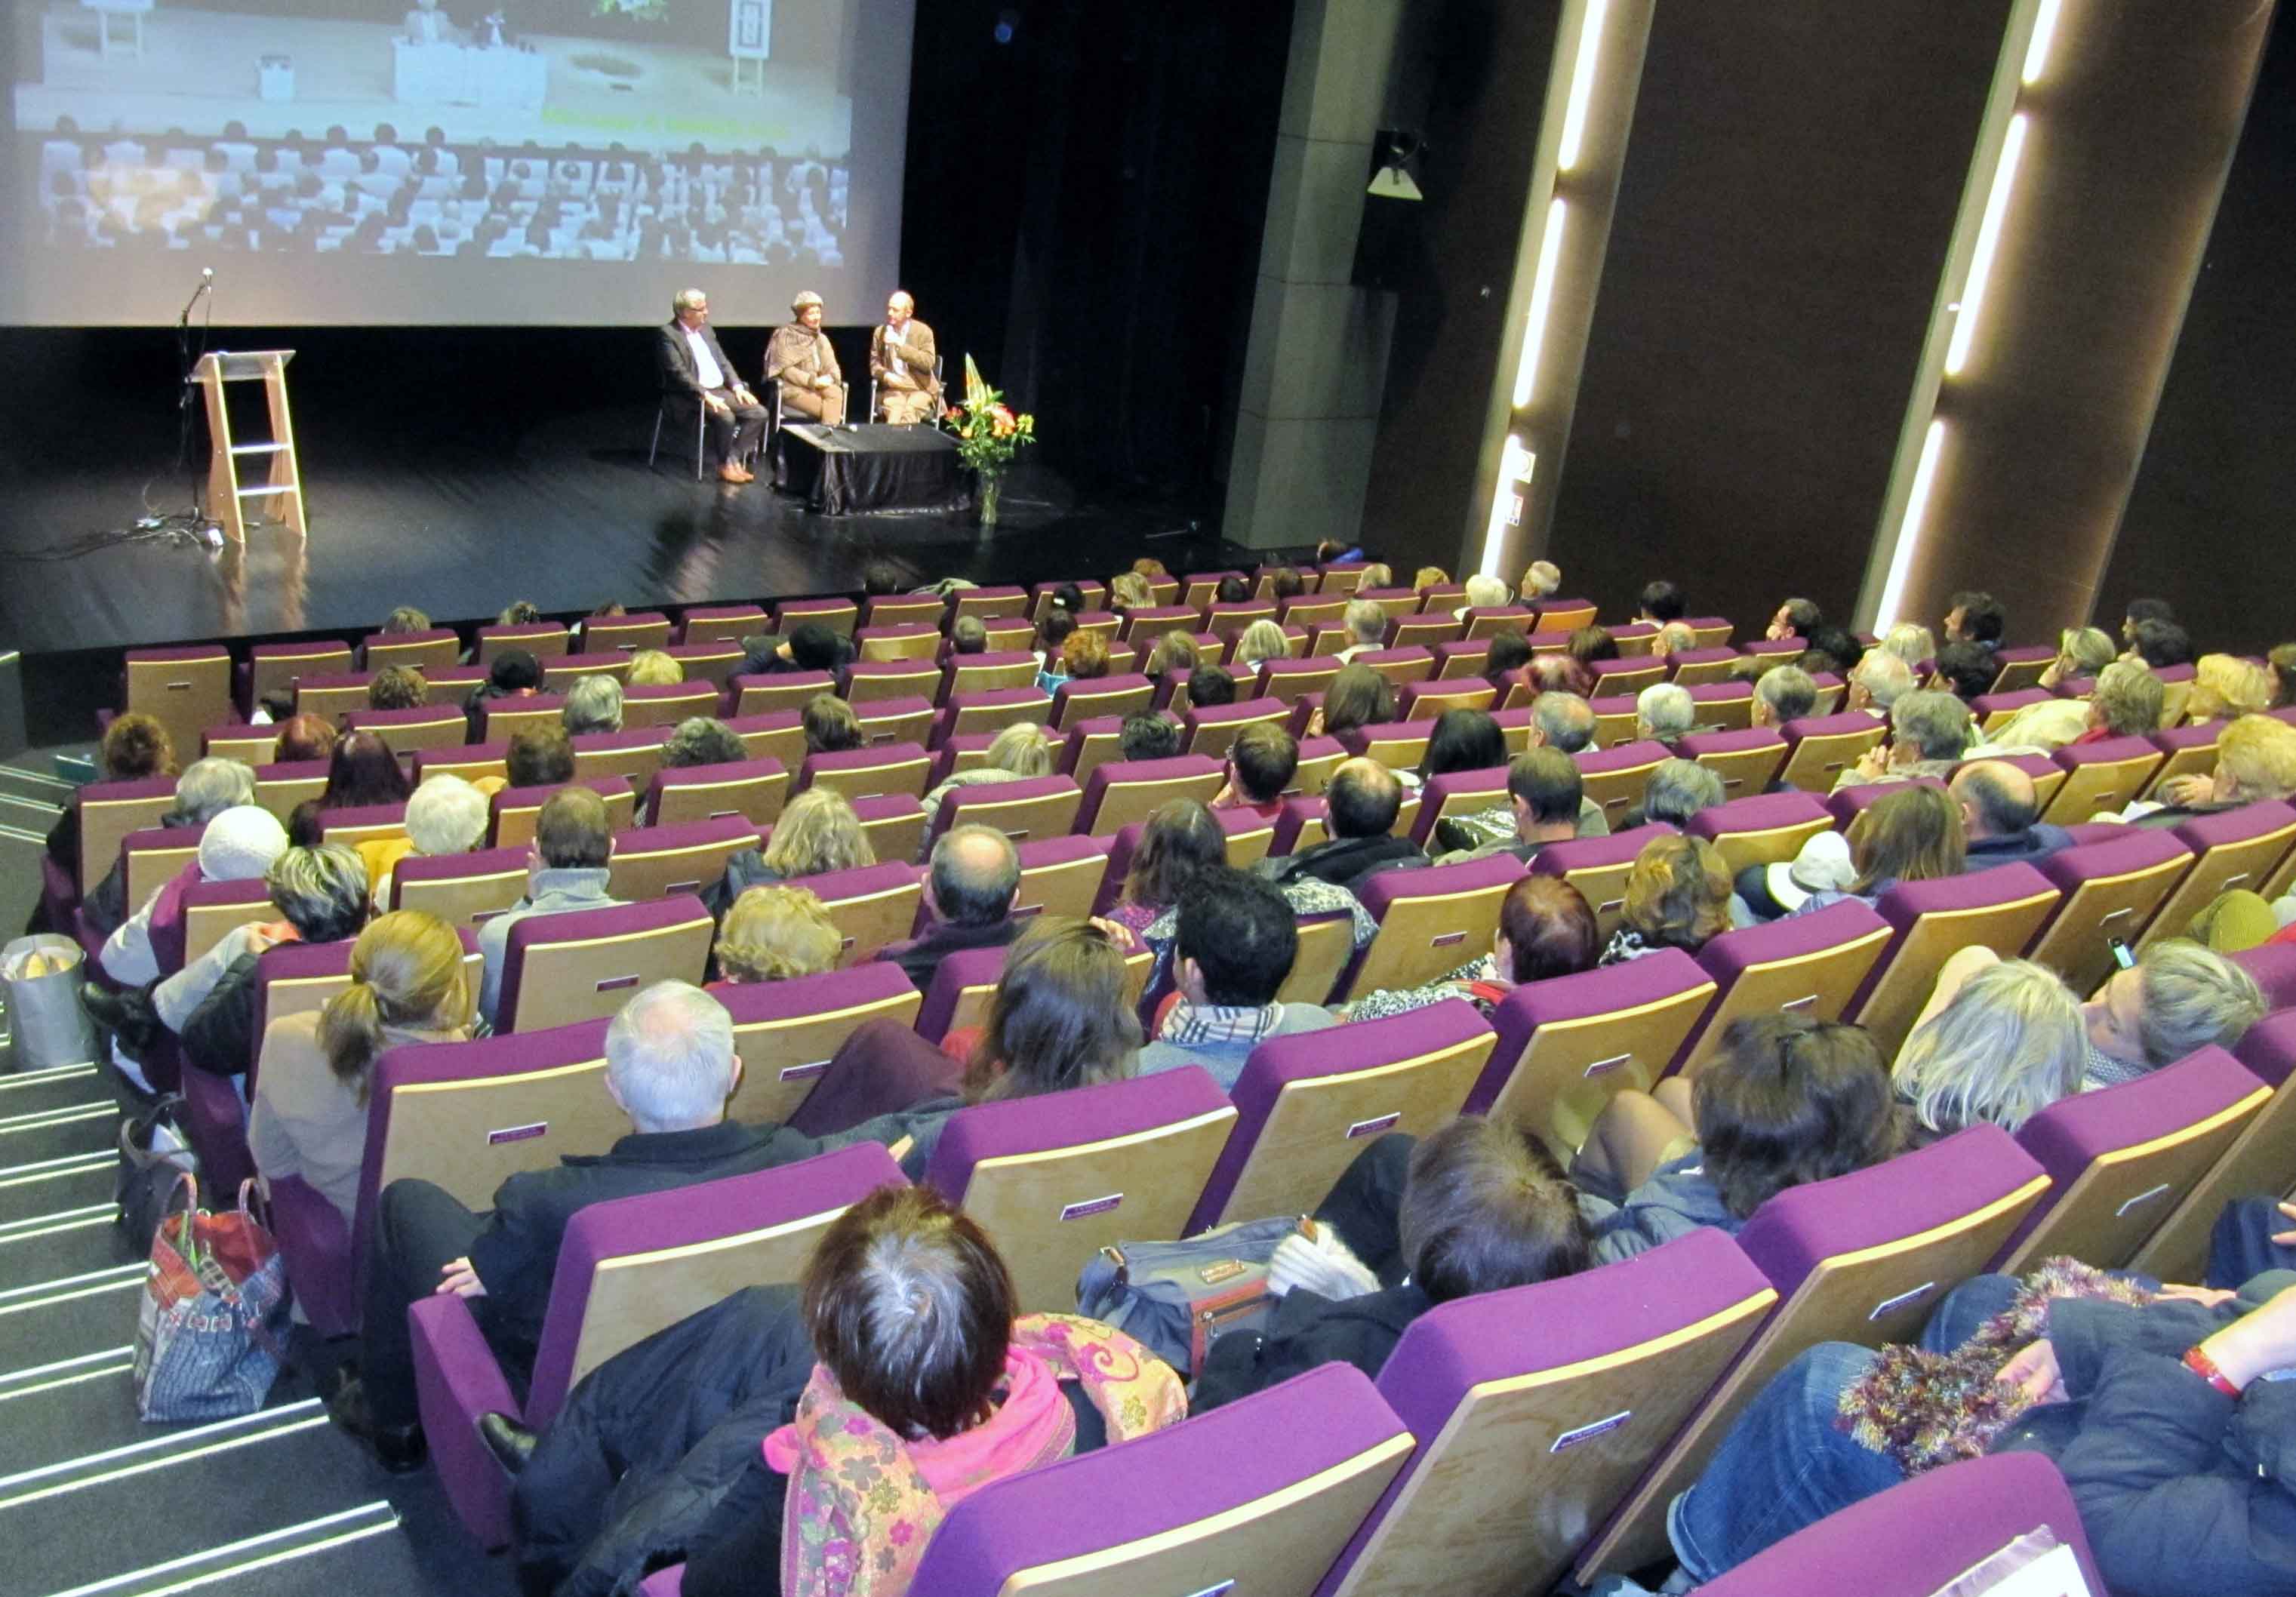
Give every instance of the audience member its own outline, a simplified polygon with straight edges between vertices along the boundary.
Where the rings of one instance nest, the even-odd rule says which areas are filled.
[[[1814,602],[1805,598],[1790,598],[1782,603],[1771,619],[1765,635],[1773,642],[1791,638],[1808,639],[1823,623],[1823,613]]]
[[[1929,628],[1917,623],[1901,622],[1891,627],[1884,635],[1881,647],[1906,662],[1918,679],[1927,673],[1937,652],[1935,636]]]
[[[1189,672],[1186,678],[1186,692],[1190,706],[1198,709],[1230,706],[1237,701],[1237,686],[1234,677],[1220,666],[1210,664],[1199,664]]]
[[[517,600],[505,606],[498,614],[496,625],[499,627],[521,627],[538,625],[544,620],[537,606],[529,601]]]
[[[1828,624],[1817,629],[1797,664],[1804,670],[1813,674],[1828,673],[1846,677],[1868,651],[1853,633],[1836,625]]]
[[[508,787],[521,789],[562,786],[575,780],[576,768],[571,743],[562,727],[545,724],[521,728],[510,738],[504,758]]]
[[[1642,803],[1626,813],[1619,830],[1624,831],[1652,823],[1663,823],[1680,828],[1700,812],[1724,803],[1727,795],[1721,777],[1714,771],[1690,759],[1677,757],[1660,762],[1647,781]]]
[[[1451,577],[1442,568],[1429,565],[1419,568],[1413,577],[1411,586],[1423,597],[1431,589],[1451,586]]]
[[[530,651],[518,648],[507,648],[494,655],[488,666],[488,680],[472,691],[464,703],[471,742],[482,741],[486,708],[496,700],[535,696],[542,683],[542,671],[538,660]]]
[[[2086,1065],[2086,1036],[2080,1003],[2054,971],[2030,961],[2004,959],[1984,946],[1971,946],[1948,957],[1892,1069],[1896,1092],[1912,1111],[1914,1141],[1922,1144],[1979,1123],[1992,1124],[2013,1134],[2039,1111],[2081,1091]]]
[[[1040,685],[1049,673],[1065,682],[1066,676],[1058,670],[1059,656],[1067,638],[1077,630],[1076,613],[1056,605],[1046,612],[1039,623],[1032,648],[1039,670]]]
[[[1899,882],[1938,880],[1963,873],[1965,850],[1962,813],[1953,797],[1937,786],[1908,783],[1874,802],[1849,829],[1850,854],[1856,873],[1847,886],[1816,891],[1787,913],[1794,916],[1813,913],[1849,898],[1870,905]]]
[[[337,1388],[327,1406],[338,1425],[374,1445],[386,1470],[417,1468],[423,1457],[407,1318],[409,1305],[436,1292],[485,1299],[478,1326],[496,1355],[514,1369],[530,1367],[539,1339],[563,1231],[575,1212],[594,1202],[683,1187],[791,1162],[818,1150],[817,1142],[782,1126],[748,1126],[725,1119],[725,1106],[742,1073],[731,1017],[716,999],[685,982],[661,980],[638,992],[617,1014],[606,1032],[604,1088],[634,1128],[603,1154],[584,1153],[551,1167],[512,1175],[497,1188],[490,1212],[475,1214],[439,1186],[420,1179],[396,1180],[381,1192],[365,1267],[361,1373]],[[596,806],[596,796],[580,789],[552,803]]]
[[[491,1028],[496,1022],[512,927],[526,918],[611,906],[620,902],[606,892],[612,839],[604,801],[591,788],[565,787],[544,804],[537,818],[536,835],[530,847],[527,891],[511,907],[482,922],[477,936],[484,964],[479,1006],[481,1015]]]
[[[1171,799],[1159,806],[1144,823],[1116,903],[1107,912],[1108,918],[1138,938],[1160,918],[1171,915],[1194,878],[1226,864],[1226,834],[1209,807],[1193,799]]]
[[[369,1102],[374,1064],[387,1050],[407,1045],[468,1039],[473,1015],[458,936],[447,922],[421,911],[382,914],[359,934],[350,955],[350,984],[317,1012],[286,1015],[270,1022],[263,1035],[247,1134],[249,1150],[266,1183],[299,1176],[338,1210],[347,1230],[354,1224],[366,1145]]]
[[[1279,603],[1287,599],[1301,596],[1306,591],[1306,585],[1301,572],[1292,565],[1276,567],[1269,576],[1270,596]]]
[[[1464,585],[1464,602],[1455,612],[1455,618],[1464,621],[1474,611],[1501,610],[1509,607],[1513,595],[1503,579],[1489,575],[1478,573],[1468,577]]]
[[[1699,645],[1698,634],[1686,622],[1670,621],[1660,626],[1652,641],[1651,654],[1652,658],[1665,659],[1697,649]]]
[[[1120,725],[1119,738],[1119,754],[1126,762],[1175,758],[1180,751],[1180,728],[1175,724],[1152,712],[1136,712],[1126,716]]]
[[[1687,689],[1673,683],[1660,682],[1642,689],[1636,697],[1636,740],[1659,742],[1670,750],[1676,749],[1681,738],[1693,731],[1696,722],[1697,705]]]
[[[740,639],[746,656],[738,669],[738,675],[806,674],[840,671],[855,658],[852,642],[824,621],[801,621],[790,629],[786,638],[773,635],[752,635]]]
[[[2245,715],[2261,715],[2271,708],[2274,693],[2273,684],[2266,667],[2253,661],[2222,653],[2202,655],[2196,665],[2193,686],[2185,701],[2185,720],[2194,725],[2230,721]]]
[[[2161,799],[2132,802],[2116,816],[2103,816],[2152,828],[2173,827],[2194,816],[2217,813],[2252,803],[2296,798],[2296,726],[2264,715],[2251,713],[2230,723],[2218,737],[2215,768],[2210,775],[2174,778],[2162,786]]]
[[[1136,572],[1125,572],[1113,577],[1109,585],[1109,602],[1112,610],[1119,615],[1154,605],[1153,594],[1146,577]]]
[[[977,655],[987,651],[988,634],[986,623],[980,617],[968,614],[957,618],[950,629],[950,648],[952,655],[962,656]]]
[[[1295,914],[1283,895],[1267,880],[1219,864],[1197,872],[1182,895],[1177,915],[1176,982],[1178,996],[1161,1015],[1153,1042],[1141,1051],[1138,1068],[1142,1075],[1193,1064],[1202,1066],[1225,1091],[1233,1090],[1253,1048],[1267,1037],[1328,1028],[1336,1023],[1328,1011],[1314,1003],[1278,1003],[1277,994],[1291,974],[1299,946]]]
[[[1734,885],[1738,900],[1745,908],[1740,919],[1766,923],[1796,911],[1821,892],[1838,897],[1853,884],[1858,875],[1846,835],[1832,830],[1816,832],[1804,840],[1792,861],[1751,865],[1738,872]]]
[[[2059,825],[2039,823],[2041,809],[2033,779],[2013,763],[1997,760],[1975,760],[1957,767],[1948,783],[1950,794],[1962,814],[1966,847],[1963,871],[1975,872],[2013,862],[2037,864],[2073,843],[2072,834]]]
[[[1070,632],[1062,644],[1057,671],[1049,665],[1039,674],[1038,685],[1043,692],[1056,693],[1061,686],[1076,680],[1096,680],[1109,675],[1110,658],[1108,642],[1096,631],[1080,629]]]
[[[1615,660],[1620,657],[1615,638],[1607,629],[1596,624],[1574,630],[1570,635],[1567,651],[1571,659],[1587,667],[1599,661]]]
[[[1521,600],[1527,604],[1535,604],[1555,594],[1560,590],[1562,576],[1558,566],[1549,561],[1541,560],[1531,562],[1523,574],[1519,592]]]
[[[1755,681],[1750,714],[1752,727],[1781,728],[1791,722],[1809,717],[1816,708],[1817,687],[1808,673],[1797,665],[1790,664],[1771,667]]]
[[[2061,632],[2059,652],[2041,674],[2038,685],[2052,691],[2066,681],[2093,678],[2116,658],[2119,651],[2109,635],[2098,627],[2067,628]]]
[[[1539,746],[1514,758],[1507,766],[1507,804],[1503,807],[1440,819],[1434,828],[1435,842],[1443,851],[1436,863],[1447,864],[1505,853],[1529,863],[1546,843],[1573,840],[1578,836],[1580,813],[1585,798],[1583,776],[1570,757],[1552,747]]]
[[[369,682],[367,689],[368,708],[380,711],[391,711],[419,708],[427,700],[428,684],[422,673],[411,666],[393,665],[376,672]]]
[[[1966,640],[1949,643],[1940,650],[1935,663],[1935,674],[1944,688],[1967,702],[1989,692],[2000,669],[1993,650]]]
[[[1350,663],[1342,667],[1324,695],[1323,702],[1311,716],[1308,730],[1310,737],[1323,736],[1339,738],[1366,726],[1390,724],[1396,717],[1394,689],[1384,676],[1366,667]]]
[[[1488,711],[1472,708],[1450,708],[1439,715],[1430,734],[1420,772],[1423,781],[1450,774],[1489,771],[1507,766],[1508,755],[1505,733]]]
[[[1018,722],[1002,728],[990,741],[981,765],[955,771],[924,795],[922,805],[929,817],[938,814],[942,801],[951,792],[975,786],[1036,779],[1053,774],[1055,753],[1052,733],[1037,722]]]
[[[312,848],[289,848],[273,861],[264,878],[281,920],[238,926],[225,933],[209,951],[159,983],[152,996],[159,1021],[179,1037],[185,1061],[218,1076],[242,1077],[253,1062],[258,1038],[253,1036],[254,986],[258,960],[269,948],[291,942],[332,943],[357,936],[368,916],[367,876],[357,853],[338,845]]]
[[[2240,966],[2199,943],[2179,937],[2154,942],[2140,952],[2136,966],[2118,970],[2083,1008],[2087,1037],[2085,1085],[2093,1088],[2133,1080],[2211,1044],[2230,1049],[2265,1012],[2264,1000],[2253,978]]]
[[[1895,1106],[1886,1065],[1870,1034],[1854,1026],[1779,1011],[1733,1020],[1718,1054],[1693,1077],[1671,1077],[1650,1094],[1629,1089],[1615,1094],[1590,1129],[1570,1172],[1593,1224],[1595,1259],[1604,1264],[1628,1258],[1703,1225],[1736,1234],[1765,1200],[1789,1188],[1868,1168],[1894,1156],[1906,1142],[1906,1118]]]
[[[2156,598],[2138,598],[2129,602],[2124,611],[2124,618],[2120,630],[2122,643],[2127,646],[2134,646],[2137,628],[2147,622],[2173,624],[2176,618],[2173,606],[2167,601]]]
[[[279,723],[275,758],[280,763],[301,763],[329,759],[340,734],[335,726],[323,717],[308,712],[289,717]]]
[[[1412,988],[1379,990],[1352,1003],[1347,1018],[1360,1021],[1404,1013],[1451,998],[1464,999],[1488,1018],[1517,986],[1595,970],[1603,946],[1595,916],[1578,889],[1558,877],[1532,875],[1516,880],[1504,898],[1491,950],[1447,972],[1432,983]]]
[[[399,636],[433,631],[430,617],[420,609],[410,606],[399,606],[391,610],[379,629],[384,635]]]
[[[874,959],[898,964],[921,992],[930,987],[935,968],[947,955],[969,949],[1009,946],[1027,924],[1012,913],[1020,889],[1021,865],[1013,843],[1002,832],[986,825],[964,823],[943,834],[931,851],[927,900],[933,915],[929,930],[921,936],[879,950]]]
[[[1251,623],[1238,637],[1234,652],[1234,661],[1240,676],[1249,676],[1256,681],[1259,667],[1269,660],[1284,660],[1291,658],[1291,641],[1283,629],[1275,620],[1261,619]]]
[[[675,770],[741,763],[746,759],[746,748],[738,733],[725,723],[713,717],[700,716],[688,717],[679,722],[662,746],[658,770]]]
[[[2267,654],[2267,666],[2272,691],[2270,708],[2285,708],[2296,704],[2296,643],[2285,643],[2274,647]]]
[[[1593,1264],[1588,1230],[1578,1200],[1550,1153],[1518,1125],[1462,1115],[1420,1139],[1395,1133],[1374,1142],[1340,1178],[1303,1235],[1283,1239],[1271,1261],[1270,1289],[1282,1298],[1269,1325],[1259,1335],[1226,1337],[1212,1343],[1192,1397],[1192,1413],[1202,1413],[1331,1362],[1345,1362],[1375,1378],[1412,1322],[1443,1302],[1573,1275]]]
[[[2142,661],[2123,659],[2108,666],[2099,674],[2089,703],[2087,730],[2071,741],[2071,746],[2082,746],[2120,737],[2148,735],[2159,728],[2165,701],[2165,684]]]
[[[105,730],[98,747],[96,762],[102,782],[145,781],[176,774],[175,757],[166,727],[151,716],[130,712],[116,717]],[[98,884],[79,883],[83,890],[82,912],[95,934],[107,938],[127,916],[125,880],[118,858],[104,863],[104,874]],[[76,790],[66,798],[62,813],[45,837],[47,856],[70,880],[78,879],[83,839],[81,806],[85,793]],[[211,814],[195,815],[185,809],[182,780],[177,781],[173,806],[160,819],[161,827],[203,825]],[[251,801],[254,782],[250,770],[244,798],[232,798],[224,804]],[[43,915],[37,912],[31,930],[67,931],[67,928],[45,928]]]
[[[1534,697],[1550,692],[1560,692],[1581,699],[1590,698],[1596,684],[1591,669],[1566,651],[1535,652],[1524,666],[1524,683]]]
[[[2005,612],[1999,602],[1983,591],[1966,590],[1952,594],[1942,631],[1948,643],[1969,643],[1988,654],[1997,650],[2006,631]]]
[[[1358,592],[1392,588],[1395,585],[1394,574],[1390,566],[1385,562],[1374,561],[1365,564],[1361,574]]]
[[[1274,821],[1282,809],[1287,789],[1298,769],[1299,751],[1297,741],[1278,725],[1257,722],[1242,729],[1228,749],[1225,783],[1212,803],[1213,809],[1250,809],[1264,820]]]
[[[789,800],[770,830],[764,847],[740,849],[728,859],[725,879],[709,899],[713,910],[721,914],[749,889],[875,864],[879,862],[850,803],[834,789],[818,786],[805,790]]]
[[[825,691],[808,699],[802,708],[800,717],[808,756],[853,751],[864,748],[866,741],[856,712],[845,700]]]
[[[1152,646],[1146,661],[1141,668],[1143,674],[1160,681],[1168,678],[1176,682],[1185,678],[1200,664],[1200,651],[1193,635],[1185,629],[1174,628],[1160,634]]]
[[[406,857],[441,857],[472,852],[486,839],[490,820],[488,799],[469,782],[451,774],[441,773],[427,777],[407,799],[405,836],[362,840],[355,848],[365,871],[375,908],[389,908],[398,864]]]
[[[1482,676],[1484,679],[1498,690],[1497,706],[1504,707],[1505,697],[1518,682],[1518,675],[1532,657],[1527,635],[1518,630],[1501,631],[1488,641]]]
[[[1343,663],[1352,661],[1358,653],[1383,649],[1390,618],[1385,609],[1374,601],[1359,598],[1350,600],[1343,611],[1342,619],[1349,639],[1347,645],[1337,651],[1335,657]]]
[[[1215,587],[1215,599],[1218,603],[1228,604],[1245,602],[1251,597],[1251,584],[1240,574],[1230,573],[1219,578]]]
[[[1325,790],[1328,839],[1288,856],[1263,860],[1259,868],[1280,886],[1307,876],[1357,893],[1364,880],[1382,871],[1424,867],[1428,859],[1408,839],[1391,835],[1402,805],[1403,787],[1396,774],[1371,759],[1357,758],[1341,763]]]
[[[1967,703],[1952,693],[1932,690],[1917,690],[1901,696],[1890,708],[1892,739],[1870,749],[1836,780],[1834,790],[1883,782],[1905,782],[1919,777],[1946,778],[1966,753],[1972,737],[1973,724]]]
[[[842,954],[842,937],[817,897],[811,890],[795,886],[767,885],[749,888],[737,897],[725,916],[713,953],[723,980],[734,985],[775,982],[836,970]]]
[[[622,729],[624,694],[622,684],[610,673],[602,671],[583,675],[569,688],[562,712],[562,725],[569,736],[618,732]]]
[[[674,657],[660,650],[640,650],[632,654],[628,663],[627,681],[631,687],[675,685],[685,680],[682,664]]]
[[[2142,620],[2135,626],[2129,651],[2120,658],[2139,659],[2156,671],[2193,663],[2194,654],[2189,635],[2183,627],[2167,620]]]
[[[1637,617],[1638,620],[1661,625],[1680,621],[1686,616],[1687,607],[1683,590],[1674,583],[1661,579],[1647,583],[1639,593]]]
[[[1603,951],[1599,962],[1605,966],[1641,958],[1663,947],[1677,947],[1693,954],[1728,925],[1732,885],[1726,862],[1711,843],[1676,834],[1661,834],[1643,846],[1628,874],[1619,927]]]

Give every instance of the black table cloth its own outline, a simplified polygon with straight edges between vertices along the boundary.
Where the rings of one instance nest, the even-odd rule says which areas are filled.
[[[811,422],[784,427],[785,487],[805,498],[811,510],[833,516],[869,511],[947,510],[958,495],[961,471],[955,441],[937,429],[922,426],[866,425],[832,429]]]

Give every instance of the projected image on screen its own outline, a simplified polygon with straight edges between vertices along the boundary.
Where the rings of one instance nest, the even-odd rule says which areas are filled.
[[[909,9],[873,0],[238,0],[203,8],[161,0],[86,0],[45,8],[13,94],[18,143],[36,193],[18,207],[19,320],[160,321],[184,266],[214,266],[242,322],[626,321],[625,299],[662,299],[701,267],[749,267],[767,304],[804,288],[865,302],[884,293],[895,261]],[[122,306],[115,291],[149,281],[159,303]],[[625,268],[550,277],[521,262]]]

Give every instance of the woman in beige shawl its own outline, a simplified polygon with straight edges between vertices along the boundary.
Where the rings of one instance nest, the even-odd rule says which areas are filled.
[[[824,304],[820,296],[809,291],[798,294],[791,306],[794,320],[773,332],[767,351],[765,380],[779,385],[783,416],[799,415],[832,426],[840,424],[845,418],[846,388],[832,342],[822,328]]]

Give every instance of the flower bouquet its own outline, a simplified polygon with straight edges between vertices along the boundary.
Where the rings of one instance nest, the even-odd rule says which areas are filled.
[[[964,360],[964,394],[962,402],[947,405],[939,419],[941,426],[955,437],[961,462],[977,475],[981,522],[993,525],[996,520],[1003,478],[1021,447],[1035,441],[1033,414],[1014,413],[1004,403],[1001,392],[987,386],[970,354]]]

